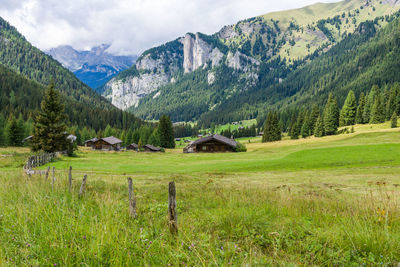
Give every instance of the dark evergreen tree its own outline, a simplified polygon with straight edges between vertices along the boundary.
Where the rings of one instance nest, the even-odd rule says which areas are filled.
[[[383,123],[385,120],[385,115],[384,106],[382,102],[382,96],[378,93],[375,98],[375,100],[371,110],[371,116],[370,123],[374,124],[379,123]]]
[[[320,116],[320,108],[316,105],[314,105],[311,112],[310,117],[310,122],[309,120],[311,130],[310,135],[313,135],[314,133],[315,126],[319,116]]]
[[[149,138],[148,143],[154,146],[161,146],[160,136],[159,135],[157,127],[153,132]]]
[[[0,114],[0,146],[5,146],[6,144],[6,138],[4,132],[5,134],[5,120],[2,114]]]
[[[391,118],[391,128],[397,128],[397,123],[398,117],[396,113],[397,112],[393,112],[393,114]]]
[[[8,121],[6,129],[6,137],[7,145],[12,146],[22,146],[23,134],[24,136],[23,120],[21,120],[21,118],[17,121],[14,116],[11,116]]]
[[[175,144],[173,126],[169,116],[163,115],[162,115],[160,119],[158,130],[160,141],[160,143],[161,147],[166,148],[175,148]]]
[[[277,141],[281,140],[281,129],[279,123],[278,117],[276,112],[269,112],[267,116],[267,118],[264,125],[264,132],[262,138],[262,142],[270,142]]]
[[[301,135],[304,139],[305,138],[311,135],[311,127],[312,129],[310,116],[307,112],[306,114],[301,128]]]
[[[339,124],[339,110],[336,99],[333,96],[331,92],[328,97],[328,100],[326,105],[325,108],[323,116],[324,116],[324,129],[325,135],[332,135],[336,134]]]
[[[60,101],[60,96],[54,87],[54,83],[51,83],[46,90],[43,101],[41,103],[41,110],[34,119],[34,135],[31,144],[34,151],[42,150],[48,152],[53,152],[67,150],[68,142],[66,138],[66,125],[64,122],[66,117],[64,113],[64,107]]]
[[[365,107],[366,103],[366,99],[364,93],[361,93],[360,96],[359,100],[358,105],[356,116],[356,123],[359,124],[363,124],[365,123],[363,117]]]
[[[314,128],[314,133],[315,137],[323,137],[325,134],[324,125],[323,116],[319,116],[317,120],[316,124]]]
[[[391,87],[389,94],[388,100],[386,102],[386,120],[390,120],[392,116],[392,115],[395,111],[397,115],[397,112],[399,103],[397,102],[398,98],[399,91],[399,86],[397,83],[396,85]]]
[[[356,116],[357,108],[356,98],[354,92],[350,90],[344,103],[340,116],[341,126],[345,126],[354,125]]]

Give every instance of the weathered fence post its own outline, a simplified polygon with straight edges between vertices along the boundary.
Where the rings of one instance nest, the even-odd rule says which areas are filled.
[[[46,182],[48,179],[49,174],[50,170],[50,166],[49,166],[46,172],[45,177]]]
[[[177,234],[178,230],[177,218],[176,207],[176,192],[175,183],[170,181],[169,186],[168,206],[169,226],[171,233],[176,234]]]
[[[135,218],[136,218],[137,215],[136,210],[136,201],[133,189],[132,179],[129,176],[128,180],[128,184],[129,200],[129,211],[130,217]]]
[[[52,189],[54,189],[55,179],[56,179],[55,176],[55,168],[53,165],[52,172],[52,184],[51,182],[52,186]]]
[[[84,193],[86,184],[87,176],[88,175],[84,175],[84,176],[80,189],[79,193],[79,197],[82,197]]]
[[[69,171],[69,191],[72,191],[72,166],[70,166]]]

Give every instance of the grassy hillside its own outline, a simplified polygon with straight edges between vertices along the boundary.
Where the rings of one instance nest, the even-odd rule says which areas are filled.
[[[399,200],[400,142],[398,129],[388,129],[387,124],[367,126],[355,126],[357,133],[316,139],[312,138],[266,144],[256,143],[247,144],[249,152],[234,154],[184,154],[179,150],[170,150],[165,153],[153,154],[130,152],[110,153],[82,150],[76,158],[63,158],[49,165],[56,166],[56,182],[53,186],[41,176],[25,177],[20,173],[27,150],[0,149],[0,265],[74,265],[78,264],[97,265],[241,265],[318,265],[322,266],[343,265],[395,265],[400,261],[399,230]],[[179,234],[175,238],[169,233],[166,214],[168,181],[176,181]],[[135,220],[128,218],[127,176],[133,177],[139,217]],[[83,199],[78,199],[77,192],[83,174],[89,174],[87,191]],[[71,194],[67,188],[67,169],[73,167],[74,189]]]

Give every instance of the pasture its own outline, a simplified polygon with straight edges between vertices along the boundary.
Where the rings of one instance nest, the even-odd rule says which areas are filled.
[[[22,166],[29,153],[27,149],[0,149],[0,265],[65,266],[69,265],[140,266],[229,266],[287,265],[291,266],[312,265],[330,266],[335,265],[397,265],[400,260],[400,175],[400,131],[380,126],[372,129],[361,126],[353,134],[261,144],[258,138],[241,140],[247,145],[248,152],[219,154],[183,154],[181,149],[169,150],[165,153],[109,152],[94,152],[81,148],[75,158],[64,157],[41,168],[56,166],[56,181],[53,185],[42,176],[35,175],[30,178],[22,173]],[[176,182],[179,232],[176,236],[169,233],[167,215],[168,184],[171,180]],[[128,216],[127,177],[132,177],[136,196],[138,217],[134,220]],[[78,198],[77,193],[84,174],[88,175],[87,191],[82,198]],[[73,191],[69,192],[67,184],[69,165],[73,168]]]

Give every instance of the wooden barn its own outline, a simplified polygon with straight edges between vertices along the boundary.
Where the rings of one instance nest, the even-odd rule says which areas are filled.
[[[92,148],[95,150],[100,150],[113,151],[111,150],[119,151],[121,148],[122,141],[119,139],[115,137],[111,136],[112,137],[101,138],[94,142]]]
[[[161,152],[161,148],[153,146],[154,145],[147,144],[143,147],[146,152]]]
[[[99,140],[95,137],[96,138],[89,139],[91,140],[87,140],[84,142],[84,146],[87,147],[93,147],[93,144],[97,141]]]
[[[137,144],[133,143],[129,145],[128,145],[126,149],[129,150],[139,151],[139,146]]]
[[[235,152],[235,150],[237,146],[237,142],[233,140],[218,134],[214,134],[197,140],[193,142],[184,148],[182,152],[186,153],[210,152],[208,153],[216,152]]]

